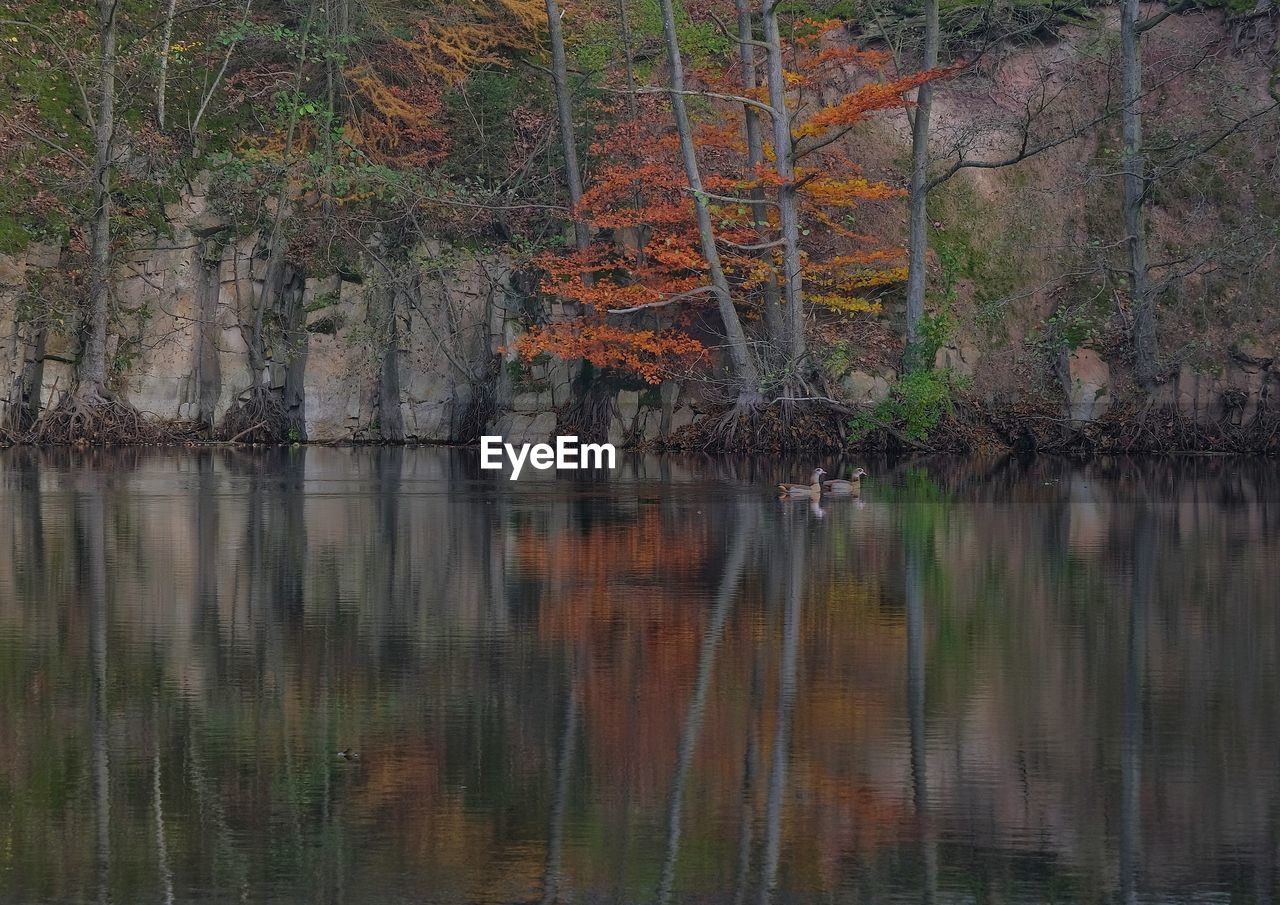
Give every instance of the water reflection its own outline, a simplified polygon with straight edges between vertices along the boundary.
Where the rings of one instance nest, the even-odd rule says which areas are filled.
[[[1047,901],[1274,898],[1280,825],[1280,649],[1275,590],[1280,574],[1280,485],[1274,465],[1209,460],[1155,462],[964,461],[875,467],[860,500],[776,501],[771,486],[813,463],[630,458],[613,477],[492,479],[467,452],[311,450],[71,455],[13,451],[0,458],[0,858],[0,901],[546,902]]]

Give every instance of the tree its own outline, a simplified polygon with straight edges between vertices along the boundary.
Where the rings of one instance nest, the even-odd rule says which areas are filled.
[[[759,375],[748,346],[746,336],[737,313],[721,261],[714,228],[701,176],[685,99],[684,70],[676,27],[673,0],[661,0],[660,4],[670,72],[670,97],[688,189],[693,196],[696,212],[698,233],[702,252],[708,267],[712,291],[717,301],[733,371],[739,383],[738,401],[754,401],[759,395]]]
[[[590,240],[586,224],[582,222],[578,212],[581,203],[583,190],[581,172],[578,161],[571,97],[568,82],[568,68],[559,7],[557,0],[546,0],[547,21],[551,48],[551,72],[558,117],[561,147],[564,160],[565,174],[577,251],[585,251]]]
[[[1047,90],[1050,73],[1042,70],[1020,100],[1025,112],[1020,121],[995,125],[990,132],[1012,131],[1018,138],[1014,152],[1000,158],[973,157],[965,145],[971,136],[960,136],[946,158],[951,162],[940,172],[934,171],[932,109],[937,80],[931,79],[920,84],[913,108],[907,108],[912,138],[909,203],[909,227],[906,296],[904,371],[932,367],[932,362],[921,358],[926,353],[920,328],[925,314],[928,277],[929,227],[928,194],[962,170],[972,168],[995,169],[1009,167],[1085,134],[1111,113],[1108,109],[1082,123],[1073,122],[1045,136],[1036,136],[1043,122],[1052,119],[1056,99],[1064,92]],[[995,45],[1031,35],[1053,22],[1059,11],[1053,7],[1029,14],[1029,20],[1015,16],[1010,23],[984,23],[984,34],[966,58],[940,69],[939,55],[943,35],[938,0],[924,0],[920,72],[935,72],[941,78],[972,67]]]
[[[906,104],[903,94],[934,73],[863,85],[825,107],[800,94],[833,69],[852,64],[875,70],[887,59],[878,52],[818,46],[834,23],[806,24],[803,36],[784,45],[775,20],[775,67],[789,54],[794,63],[772,78],[775,88],[768,102],[752,96],[756,82],[754,47],[769,44],[752,38],[749,10],[739,4],[740,94],[686,88],[681,72],[672,74],[672,87],[627,89],[629,111],[640,97],[647,98],[642,116],[602,124],[590,152],[602,165],[583,197],[580,216],[602,235],[585,253],[543,255],[534,261],[546,274],[543,290],[583,307],[583,315],[554,320],[531,331],[518,344],[525,357],[548,353],[630,371],[655,384],[707,358],[702,342],[690,335],[702,298],[714,297],[722,324],[739,324],[740,340],[726,329],[728,357],[738,380],[737,400],[754,398],[741,381],[742,366],[750,366],[758,392],[783,390],[798,374],[805,354],[805,279],[812,284],[807,303],[848,313],[875,309],[867,294],[902,279],[894,249],[882,247],[850,226],[852,211],[861,203],[891,199],[901,193],[887,184],[865,178],[839,141],[875,112]],[[713,119],[695,126],[684,101],[690,95],[733,104],[745,111],[745,136]],[[762,291],[767,339],[753,352],[737,311]],[[652,98],[660,93],[669,97],[674,135]],[[761,114],[771,117],[773,142],[766,147]],[[761,380],[757,361],[771,359],[768,386]],[[784,319],[779,268],[788,276]],[[625,326],[627,316],[640,317],[645,325]],[[788,151],[771,153],[780,140]],[[714,86],[717,76],[701,74]],[[793,110],[789,92],[800,100]],[[592,285],[579,277],[590,272]]]
[[[606,162],[581,200],[579,217],[603,234],[581,252],[551,252],[535,258],[533,263],[544,273],[543,289],[583,310],[582,316],[548,323],[522,336],[517,348],[528,359],[543,353],[585,360],[598,367],[625,370],[653,384],[687,369],[706,355],[702,342],[677,329],[627,325],[623,317],[647,315],[669,306],[694,305],[707,296],[707,277],[690,200],[684,189],[684,174],[674,160],[679,142],[649,102],[644,117],[605,128],[591,150],[594,157]],[[687,311],[673,315],[675,325],[687,321]],[[631,241],[614,241],[613,236],[631,236]]]
[[[115,130],[116,60],[118,33],[117,13],[119,0],[99,0],[99,42],[98,101],[94,125],[93,204],[90,259],[90,288],[83,353],[80,363],[76,397],[85,402],[100,402],[111,398],[106,388],[107,377],[106,350],[109,299],[111,288],[111,217],[112,213],[111,182]]]
[[[156,118],[159,129],[163,132],[166,127],[166,109],[168,72],[172,47],[173,28],[177,10],[177,0],[169,0],[164,21],[160,55],[159,73],[157,83]]]
[[[776,270],[772,265],[772,256],[769,248],[761,248],[758,253],[765,268],[763,291],[763,314],[770,346],[780,349],[786,347],[786,330],[780,306],[780,288]],[[754,50],[757,45],[753,33],[750,0],[735,0],[743,94],[750,99],[756,92],[758,83]],[[755,104],[743,102],[742,107],[748,173],[758,173],[765,165],[764,146],[759,112]],[[764,229],[769,221],[763,186],[757,185],[750,188],[751,210],[752,218],[757,229],[757,244],[765,244]]]
[[[1123,146],[1121,163],[1123,188],[1122,215],[1133,321],[1132,332],[1136,377],[1143,389],[1150,392],[1156,382],[1158,366],[1154,297],[1149,282],[1145,207],[1147,188],[1146,160],[1142,140],[1142,63],[1140,43],[1141,34],[1161,19],[1163,15],[1144,23],[1140,21],[1140,0],[1123,0],[1121,7],[1121,52],[1122,86],[1121,115]]]
[[[785,306],[785,352],[789,372],[798,367],[805,353],[803,287],[803,269],[799,246],[800,226],[791,117],[788,109],[786,74],[783,63],[783,49],[778,17],[779,0],[763,0],[763,16],[768,94],[773,135],[773,155],[777,180],[777,202],[782,248],[782,269],[781,282]]]
[[[921,340],[919,326],[923,317],[926,286],[926,259],[928,250],[927,187],[930,160],[929,153],[930,123],[934,86],[933,82],[926,82],[918,88],[912,130],[912,148],[909,199],[908,277],[906,291],[906,362],[908,370],[921,363],[914,360],[920,350]],[[939,17],[938,0],[924,0],[924,39],[922,70],[932,70],[938,67],[939,41]]]
[[[825,105],[812,106],[801,97],[793,110],[788,102],[788,86],[814,89],[811,95],[820,97],[820,80],[849,66],[877,75],[888,61],[888,54],[854,47],[822,46],[824,36],[839,27],[838,23],[810,23],[786,46],[777,23],[777,3],[767,0],[764,15],[770,104],[774,135],[773,150],[787,324],[787,351],[792,374],[803,382],[808,376],[799,372],[805,354],[804,319],[807,302],[850,313],[878,308],[866,292],[898,282],[907,274],[894,262],[899,252],[849,227],[854,210],[862,203],[884,201],[902,194],[885,182],[866,179],[841,142],[852,130],[878,112],[908,106],[905,94],[946,74],[933,68],[915,74],[863,84]],[[844,241],[840,246],[802,248],[802,236],[810,233],[804,223],[821,225],[826,233]],[[788,69],[782,65],[788,51],[794,63]],[[812,284],[806,298],[804,280]]]

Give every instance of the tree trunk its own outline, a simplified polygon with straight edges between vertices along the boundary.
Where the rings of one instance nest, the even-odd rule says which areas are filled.
[[[772,118],[775,167],[780,183],[778,196],[783,254],[782,295],[786,306],[785,316],[786,338],[785,353],[792,368],[797,368],[805,354],[802,266],[799,244],[800,235],[798,201],[796,192],[790,119],[787,111],[786,88],[778,14],[778,0],[765,0],[763,10],[764,37],[766,45],[769,104],[775,112]]]
[[[83,351],[76,394],[80,398],[98,399],[107,396],[106,344],[111,268],[111,172],[114,136],[114,109],[116,88],[117,0],[100,0],[100,45],[99,96],[94,129],[95,155],[93,174],[94,186],[94,217],[91,229],[90,293]]]
[[[78,508],[83,556],[81,567],[81,587],[90,607],[89,622],[91,664],[90,729],[90,782],[94,800],[95,836],[95,867],[99,903],[110,902],[111,830],[110,728],[108,696],[108,583],[106,559],[105,522],[102,480],[101,476],[89,476],[84,491],[79,495]]]
[[[558,115],[563,158],[577,250],[583,251],[589,246],[590,236],[586,223],[579,219],[579,208],[583,192],[581,175],[577,155],[572,113],[572,105],[568,83],[567,59],[560,21],[561,14],[557,0],[546,0],[549,35],[552,51],[551,71]]]
[[[618,0],[618,19],[622,44],[624,78],[627,94],[628,121],[634,127],[639,121],[640,116],[634,69],[632,39],[626,0]],[[642,267],[646,261],[644,229],[637,227],[635,237],[637,264]],[[643,191],[637,186],[633,194],[633,207],[638,210],[644,207]],[[638,166],[640,162],[639,149],[632,147],[631,152],[632,165]]]
[[[1123,89],[1122,129],[1123,141],[1123,224],[1126,235],[1127,264],[1133,318],[1132,333],[1137,381],[1146,391],[1154,386],[1157,369],[1157,345],[1154,304],[1148,277],[1147,251],[1145,231],[1145,201],[1146,165],[1142,142],[1141,98],[1142,90],[1142,62],[1140,53],[1139,0],[1124,0],[1121,12],[1121,42]]]
[[[906,293],[906,349],[904,359],[904,371],[927,366],[930,362],[919,360],[921,349],[920,323],[924,314],[927,283],[928,228],[927,211],[930,124],[933,89],[932,81],[918,87],[916,108],[912,128],[912,159],[909,195],[910,221],[908,252],[908,277]],[[937,68],[939,52],[939,0],[925,0],[925,21],[923,69],[928,70]]]
[[[265,388],[270,384],[266,366],[265,316],[267,305],[281,295],[285,287],[284,273],[285,243],[282,228],[289,203],[289,186],[288,169],[291,165],[293,148],[297,133],[299,115],[296,102],[291,107],[281,159],[283,168],[270,230],[264,240],[267,259],[261,288],[254,306],[251,333],[247,343],[247,354],[254,387]],[[301,38],[295,73],[295,95],[300,92],[304,83],[305,66],[317,4],[312,0]],[[246,17],[250,8],[246,2]]]
[[[755,396],[759,391],[759,377],[747,343],[746,336],[734,305],[718,252],[714,230],[702,183],[685,100],[683,66],[675,24],[673,0],[661,0],[661,10],[670,66],[671,101],[681,148],[681,154],[689,188],[693,195],[702,252],[707,262],[713,289],[721,316],[733,371],[740,384],[740,398]]]
[[[568,699],[557,761],[555,791],[551,806],[550,822],[543,885],[542,905],[553,905],[559,898],[560,890],[564,835],[564,824],[570,790],[571,770],[576,749],[580,705],[575,653],[569,669],[569,684]]]
[[[764,320],[771,347],[781,349],[786,348],[786,330],[780,306],[780,289],[777,272],[773,265],[773,253],[769,250],[762,250],[758,257],[769,264],[764,287]],[[752,96],[757,88],[752,24],[749,0],[735,0],[737,18],[744,96]],[[750,178],[754,178],[764,163],[763,141],[759,115],[755,107],[744,103],[744,121]],[[768,219],[763,186],[756,186],[750,191],[752,217],[759,241],[763,243],[765,239],[765,229]]]
[[[402,443],[405,437],[401,399],[399,355],[398,303],[401,293],[399,287],[393,287],[388,294],[388,307],[378,393],[379,426],[381,438],[389,443]]]
[[[923,554],[917,541],[904,536],[904,585],[906,606],[908,717],[911,768],[913,780],[913,801],[920,834],[921,860],[923,865],[921,899],[922,905],[931,905],[938,900],[937,839],[930,811],[925,707],[926,701],[926,655],[923,577]]]
[[[782,824],[787,781],[791,723],[796,699],[801,615],[804,590],[806,555],[806,526],[793,519],[789,529],[787,556],[788,560],[782,657],[779,669],[774,738],[765,811],[765,836],[762,849],[758,905],[770,905],[776,891],[782,844]]]
[[[1133,568],[1125,669],[1121,754],[1120,827],[1120,901],[1125,905],[1134,905],[1138,900],[1138,866],[1141,850],[1141,788],[1144,729],[1143,708],[1147,621],[1153,594],[1156,554],[1156,532],[1153,514],[1142,503],[1132,530]]]
[[[166,128],[166,103],[167,79],[172,43],[172,35],[177,3],[177,0],[169,0],[167,8],[162,37],[157,88],[156,108],[158,128],[163,133]]]
[[[676,868],[682,836],[682,815],[685,790],[702,724],[717,652],[735,601],[748,556],[754,518],[748,518],[747,505],[738,505],[738,516],[731,529],[733,537],[714,607],[700,644],[697,670],[693,688],[687,704],[677,752],[677,763],[667,807],[667,838],[664,858],[660,871],[657,899],[658,905],[666,905],[672,900]]]

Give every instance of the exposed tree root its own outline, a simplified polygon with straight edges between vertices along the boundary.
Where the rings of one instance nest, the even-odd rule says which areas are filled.
[[[1114,453],[1208,452],[1257,455],[1280,455],[1280,413],[1261,406],[1249,421],[1237,422],[1230,418],[1208,421],[1189,418],[1171,407],[1111,411],[1106,418],[1079,427],[1063,445],[1066,451],[1078,455]]]
[[[1089,423],[1072,422],[1052,402],[1019,404],[1008,408],[990,409],[965,400],[957,403],[953,411],[939,422],[926,440],[909,439],[892,425],[880,424],[856,444],[849,441],[849,422],[855,410],[832,399],[806,399],[724,407],[654,445],[660,448],[739,453],[794,451],[836,452],[850,450],[891,455],[910,455],[926,453],[966,454],[1003,451],[1038,452],[1084,457],[1108,454],[1194,452],[1263,455],[1280,455],[1280,413],[1262,407],[1248,422],[1194,420],[1171,409],[1114,409],[1105,418]]]
[[[470,400],[460,415],[452,430],[454,441],[463,444],[478,443],[492,421],[497,411],[497,405],[493,383],[486,381],[474,381],[471,385]]]
[[[131,405],[117,398],[101,394],[74,394],[68,393],[51,409],[46,410],[22,440],[38,445],[115,446],[166,443],[177,439],[168,426],[148,419]]]
[[[558,434],[578,436],[583,442],[605,442],[608,438],[610,427],[617,411],[615,388],[605,380],[598,380],[591,383],[584,394],[574,396],[572,400],[558,408]]]
[[[235,443],[284,444],[291,441],[289,415],[281,395],[272,389],[260,386],[252,388],[241,395],[226,413],[214,434],[218,440]]]
[[[848,416],[821,401],[761,400],[745,398],[734,404],[714,412],[660,444],[666,448],[695,448],[710,452],[750,453],[806,450],[830,452],[845,448]]]

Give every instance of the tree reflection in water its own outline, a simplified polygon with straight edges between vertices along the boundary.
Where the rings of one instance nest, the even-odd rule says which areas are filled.
[[[873,467],[861,501],[777,502],[767,488],[813,463],[629,458],[614,475],[496,481],[466,451],[308,450],[98,454],[7,452],[0,460],[0,854],[0,901],[552,902],[952,900],[1091,901],[1214,894],[1248,902],[1275,898],[1278,815],[1280,489],[1273,466],[1218,462],[935,462]],[[359,762],[333,756],[348,745],[362,752]]]

